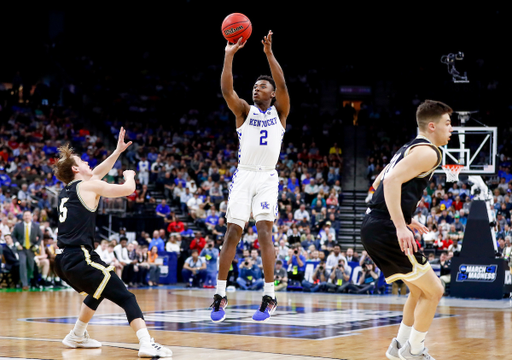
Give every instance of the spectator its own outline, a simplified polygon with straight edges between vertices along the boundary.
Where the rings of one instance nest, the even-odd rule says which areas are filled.
[[[202,237],[202,233],[200,231],[196,231],[195,233],[195,237],[194,238],[190,244],[190,250],[196,250],[199,252],[198,253],[202,251],[206,244],[206,242],[205,238]]]
[[[10,233],[6,233],[8,234],[4,234],[4,240],[5,238],[6,245],[3,251],[3,256],[5,260],[5,269],[11,273],[12,280],[15,287],[17,285],[20,279],[19,273],[20,269],[20,265],[19,258],[20,260],[19,252],[22,251],[21,245],[16,246]]]
[[[238,277],[236,281],[238,285],[241,290],[258,290],[263,289],[264,281],[261,277],[261,272],[257,265],[253,263],[252,258],[248,257],[241,264],[239,268],[239,273]]]
[[[218,223],[219,221],[219,216],[218,216],[215,208],[213,206],[210,211],[210,215],[207,216],[205,220],[205,224],[208,230],[211,231],[213,230]]]
[[[201,287],[204,283],[206,276],[206,271],[207,267],[206,262],[203,258],[199,257],[199,252],[195,249],[191,251],[191,256],[186,259],[182,271],[182,277],[185,282],[188,282],[186,287]]]
[[[149,286],[157,286],[159,282],[160,272],[160,267],[157,262],[158,254],[158,246],[154,246],[149,248],[151,249],[148,253],[148,263],[150,267],[149,270],[149,280],[148,282]]]
[[[307,210],[306,211],[306,206],[305,204],[301,204],[299,208],[299,209],[296,210],[294,214],[294,220],[299,221],[300,221],[304,219],[309,223],[310,221],[310,216]]]
[[[358,262],[359,264],[359,258],[357,254],[357,253],[354,252],[353,248],[348,248],[346,252],[346,261],[349,262]]]
[[[439,262],[441,266],[440,275],[440,279],[446,293],[446,284],[450,283],[451,279],[451,260],[449,260],[446,252],[442,252],[440,256]]]
[[[180,251],[180,244],[178,241],[178,237],[180,237],[180,235],[176,234],[171,234],[171,235],[168,242],[167,241],[166,246],[165,248],[167,252],[175,252],[179,257]]]
[[[374,262],[366,262],[363,267],[362,273],[360,278],[358,284],[348,284],[346,288],[349,293],[364,294],[369,294],[373,292],[376,288],[376,283],[379,277],[379,272],[376,268]]]
[[[171,233],[181,233],[184,229],[184,224],[177,215],[176,216],[174,212],[171,212],[170,217],[170,222],[167,228],[167,232]]]
[[[305,280],[302,281],[303,291],[308,292],[312,292],[327,291],[327,282],[329,277],[324,262],[320,261],[318,265],[315,269],[312,276],[312,282]]]
[[[288,279],[291,280],[296,281],[300,284],[304,278],[304,275],[306,263],[306,259],[301,252],[300,244],[295,244],[291,249],[290,247],[288,255],[289,256],[288,267]]]
[[[200,256],[205,258],[206,262],[206,275],[204,285],[204,287],[209,288],[216,288],[216,282],[218,270],[217,267],[217,262],[219,255],[219,250],[214,247],[214,241],[207,236],[208,240],[206,242],[206,247],[203,248],[200,254]]]
[[[341,253],[341,249],[340,245],[336,244],[333,248],[333,252],[327,257],[326,263],[326,267],[329,274],[330,274],[333,268],[338,265],[340,259],[343,259],[345,264],[346,268],[345,267],[346,272],[350,273],[350,270],[347,264],[347,261],[345,257]]]
[[[328,291],[333,291],[339,293],[347,292],[348,285],[353,283],[350,278],[351,273],[346,271],[346,265],[343,259],[340,259],[336,267],[333,267],[331,271],[330,278],[331,282],[327,284]]]
[[[19,251],[20,273],[20,279],[24,290],[28,290],[29,282],[32,278],[34,269],[34,254],[38,247],[42,246],[42,233],[40,227],[36,224],[32,222],[32,213],[26,210],[23,214],[23,221],[16,224],[13,228],[12,237],[17,246],[20,244],[21,250],[18,246]]]
[[[153,237],[149,243],[149,249],[151,249],[155,246],[157,247],[159,254],[164,254],[165,250],[165,242],[161,236],[160,231],[158,230],[154,230],[153,233]]]
[[[150,165],[148,160],[147,160],[145,155],[142,155],[139,162],[138,161],[137,169],[138,167],[138,172],[137,174],[141,184],[144,185],[148,185],[149,183],[149,177]]]
[[[188,213],[188,202],[192,197],[193,199],[193,194],[191,193],[189,188],[185,188],[185,189],[180,195],[180,204],[182,212],[187,213]]]
[[[283,268],[283,264],[282,260],[278,259],[275,264],[274,273],[275,291],[285,291],[287,290],[288,282],[287,273],[285,269]]]
[[[158,205],[157,206],[155,210],[156,211],[156,215],[161,217],[166,218],[171,212],[170,208],[167,204],[167,201],[164,199],[162,199],[160,204]]]
[[[225,223],[225,218],[223,217],[219,217],[219,219],[218,223],[212,231],[212,233],[216,238],[218,240],[222,240],[227,230],[227,227]]]

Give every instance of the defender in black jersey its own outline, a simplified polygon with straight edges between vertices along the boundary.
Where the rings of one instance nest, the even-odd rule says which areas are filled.
[[[116,275],[114,267],[106,265],[94,250],[94,234],[97,208],[101,195],[109,198],[128,196],[135,190],[135,172],[129,169],[123,173],[125,181],[122,185],[109,184],[102,179],[112,168],[119,155],[132,143],[124,141],[125,130],[121,128],[116,149],[110,156],[93,170],[72,151],[68,145],[59,148],[59,159],[54,168],[56,177],[66,184],[59,196],[58,210],[59,214],[58,236],[57,241],[58,249],[55,261],[55,270],[58,275],[78,292],[85,296],[78,319],[73,330],[62,341],[66,346],[74,348],[89,348],[100,347],[102,343],[89,338],[86,327],[104,297],[117,304],[125,311],[129,323],[136,333],[140,344],[138,355],[142,357],[168,357],[173,355],[171,350],[157,343],[150,337],[140,308],[133,294],[127,290],[121,279]]]
[[[392,342],[386,354],[389,359],[432,359],[424,346],[424,339],[435,314],[437,305],[444,292],[443,286],[423,254],[418,251],[414,237],[413,230],[423,233],[427,231],[425,226],[412,219],[413,214],[430,177],[441,161],[441,154],[438,147],[447,144],[452,131],[450,116],[452,109],[444,103],[427,100],[418,107],[416,117],[419,129],[419,136],[402,147],[394,156],[373,184],[375,191],[366,213],[361,229],[361,239],[366,251],[375,263],[383,272],[388,283],[398,280],[403,280],[411,290],[405,305],[402,323],[397,336]]]

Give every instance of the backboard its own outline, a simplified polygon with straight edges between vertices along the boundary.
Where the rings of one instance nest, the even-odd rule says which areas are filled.
[[[458,126],[454,128],[450,142],[446,145],[440,148],[442,153],[442,160],[441,165],[458,163],[464,165],[460,175],[494,175],[498,170],[497,147],[497,127],[472,127]],[[445,174],[440,165],[435,174]]]

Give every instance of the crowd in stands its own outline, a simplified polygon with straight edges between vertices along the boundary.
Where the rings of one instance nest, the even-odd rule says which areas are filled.
[[[63,185],[52,175],[52,166],[58,147],[69,142],[84,161],[93,167],[110,155],[112,144],[121,126],[127,129],[127,138],[133,142],[104,180],[119,184],[124,169],[137,169],[137,190],[125,199],[126,213],[138,216],[150,208],[153,216],[162,220],[163,227],[135,233],[135,240],[129,241],[125,229],[116,229],[115,236],[98,236],[96,250],[105,262],[112,265],[126,284],[134,286],[158,286],[160,266],[167,251],[179,256],[178,279],[190,286],[215,287],[219,253],[226,230],[225,215],[230,182],[237,165],[237,139],[230,113],[219,95],[217,65],[191,76],[184,71],[173,71],[170,79],[159,75],[147,61],[140,62],[140,69],[106,68],[90,57],[81,56],[73,59],[65,81],[39,81],[31,93],[18,93],[17,89],[0,91],[0,237],[5,263],[1,269],[12,273],[13,283],[27,289],[28,285],[59,286],[61,281],[51,273],[55,255],[58,215],[56,197]],[[382,274],[364,252],[359,254],[351,248],[341,249],[337,239],[341,224],[336,215],[343,200],[341,187],[344,163],[339,134],[342,125],[351,124],[353,119],[346,119],[347,111],[328,115],[318,109],[320,84],[316,70],[290,74],[289,83],[293,87],[294,115],[287,125],[287,132],[277,167],[279,176],[278,216],[273,230],[276,258],[275,275],[277,290],[291,290],[365,293],[383,292]],[[433,262],[442,260],[444,276],[449,269],[445,264],[453,254],[460,250],[472,197],[467,183],[445,184],[442,177],[435,177],[420,202],[415,218],[430,228],[429,234],[417,235],[417,242],[427,253],[432,249]],[[240,289],[259,289],[262,285],[262,270],[257,231],[254,222],[250,220],[245,229],[229,274],[228,283]],[[511,174],[506,136],[502,148],[500,183],[494,186],[500,256],[510,257]],[[379,128],[369,128],[368,177],[370,181],[383,169],[395,151],[414,135],[410,128],[396,127],[391,134]],[[359,114],[361,122],[369,125],[387,115],[393,124],[401,123],[401,116],[365,105]],[[251,79],[239,78],[236,87],[252,89]],[[28,239],[25,230],[13,231],[20,223],[30,227]]]

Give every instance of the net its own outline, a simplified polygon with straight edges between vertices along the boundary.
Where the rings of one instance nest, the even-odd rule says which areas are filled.
[[[458,164],[448,164],[446,165],[442,165],[442,167],[446,175],[446,181],[449,182],[457,182],[459,179],[459,175],[462,170],[464,167],[464,165]]]

